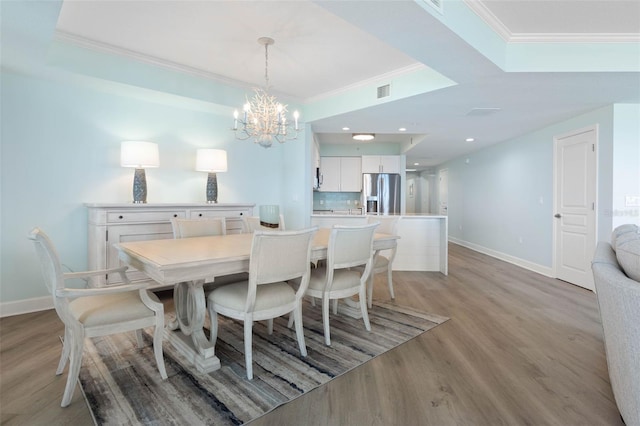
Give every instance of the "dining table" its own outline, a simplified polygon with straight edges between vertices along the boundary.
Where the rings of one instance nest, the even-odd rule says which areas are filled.
[[[176,239],[165,239],[121,242],[114,245],[122,262],[142,272],[156,282],[155,286],[174,286],[175,319],[169,323],[165,329],[165,338],[202,373],[211,372],[220,368],[220,362],[215,353],[215,348],[204,333],[206,311],[205,280],[215,282],[215,278],[241,273],[248,273],[253,233],[234,234]],[[331,228],[319,228],[314,236],[311,249],[311,261],[315,263],[326,258]],[[375,233],[373,243],[373,257],[381,250],[391,249],[396,246],[398,237],[390,234]],[[353,315],[358,315],[357,302],[353,301],[345,308]]]

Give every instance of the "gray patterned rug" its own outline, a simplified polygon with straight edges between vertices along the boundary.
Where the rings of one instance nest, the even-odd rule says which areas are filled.
[[[325,346],[324,341],[320,306],[313,307],[307,304],[303,307],[305,336],[308,353],[306,359],[300,356],[294,330],[286,327],[286,317],[274,320],[274,333],[269,337],[264,323],[254,323],[253,347],[254,377],[252,381],[247,380],[244,367],[243,328],[241,323],[220,317],[216,354],[220,359],[222,369],[206,374],[198,373],[168,342],[163,343],[168,380],[162,381],[156,368],[149,333],[145,333],[146,347],[138,350],[134,333],[126,333],[87,340],[80,377],[80,384],[95,421],[99,425],[237,425],[250,421],[444,322],[449,318],[415,311],[391,304],[376,303],[369,311],[372,331],[366,332],[363,321],[340,315],[331,315],[331,347]]]

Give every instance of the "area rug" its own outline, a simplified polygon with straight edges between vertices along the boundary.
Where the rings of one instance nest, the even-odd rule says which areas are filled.
[[[325,346],[320,306],[305,305],[303,309],[305,339],[309,356],[301,358],[294,330],[287,328],[286,318],[275,319],[273,335],[268,335],[265,323],[254,323],[253,344],[253,358],[254,380],[246,380],[244,360],[242,323],[220,317],[216,353],[221,363],[221,369],[207,374],[199,373],[166,341],[163,346],[168,379],[161,381],[153,355],[151,330],[145,330],[144,337],[147,346],[138,349],[134,333],[125,333],[87,340],[79,381],[96,425],[237,425],[250,421],[391,349],[435,327],[449,318],[423,313],[395,305],[377,303],[369,311],[372,332],[366,332],[362,319],[354,319],[340,314],[331,316],[331,347]]]

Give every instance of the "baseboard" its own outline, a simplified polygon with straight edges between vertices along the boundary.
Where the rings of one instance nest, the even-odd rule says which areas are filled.
[[[497,251],[472,243],[449,236],[448,241],[450,242],[470,249],[490,256],[507,262],[542,275],[553,278],[553,271],[551,267],[544,266],[513,256]]]
[[[0,318],[5,317],[29,313],[52,309],[54,308],[52,298],[51,296],[44,296],[46,297],[41,297],[17,301],[11,302],[0,303]]]

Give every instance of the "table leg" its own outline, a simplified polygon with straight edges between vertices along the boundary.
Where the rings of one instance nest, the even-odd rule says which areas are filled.
[[[220,361],[215,355],[215,348],[206,337],[203,330],[206,311],[206,301],[203,287],[204,280],[177,283],[174,287],[174,302],[177,318],[168,325],[167,338],[181,353],[193,362],[199,372],[210,372],[220,368]]]

